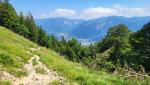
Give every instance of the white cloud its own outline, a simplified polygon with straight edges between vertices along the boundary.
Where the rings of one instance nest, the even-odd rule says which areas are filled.
[[[122,16],[127,17],[142,16],[150,16],[150,11],[146,8],[132,7],[128,7],[122,6],[118,4],[111,7],[112,8],[98,7],[93,7],[85,9],[83,11],[80,18],[85,19],[90,19],[102,17],[109,16]]]
[[[75,16],[76,16],[76,12],[74,10],[66,9],[59,8],[57,9],[56,9],[53,11],[49,13],[40,15],[39,18],[43,18],[54,17],[66,17],[71,18]]]
[[[54,13],[56,17],[57,16],[64,17],[62,16],[67,17],[72,17],[76,15],[76,12],[73,10],[67,9],[63,9],[59,8],[55,10],[54,11],[53,15]]]
[[[111,8],[95,7],[96,8],[92,7],[90,8],[84,9],[81,14],[81,17],[79,18],[86,18],[90,19],[102,17],[107,16],[111,16],[115,14],[115,10]]]
[[[148,8],[132,7],[130,8],[131,7],[127,7],[119,5],[115,5],[114,4],[113,9],[115,9],[117,14],[116,15],[128,17],[139,16],[150,16],[150,11],[149,13]]]
[[[92,19],[101,17],[110,16],[123,16],[127,17],[140,16],[150,16],[150,12],[148,8],[132,7],[121,6],[120,4],[117,4],[111,7],[92,7],[85,9],[82,10],[78,12],[74,11],[76,10],[67,9],[63,9],[59,8],[54,10],[55,11],[49,12],[51,13],[41,15],[40,18],[56,17],[65,17],[69,18],[84,19]]]

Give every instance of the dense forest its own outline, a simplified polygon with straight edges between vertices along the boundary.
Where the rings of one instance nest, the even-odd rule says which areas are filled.
[[[140,73],[144,75],[147,73],[149,74],[150,70],[150,64],[149,66],[150,60],[150,23],[148,23],[141,28],[142,29],[136,32],[131,32],[128,28],[128,27],[122,24],[116,25],[118,26],[111,27],[107,33],[107,34],[104,39],[100,40],[100,41],[90,45],[86,46],[81,45],[75,38],[70,39],[72,40],[66,40],[63,36],[61,40],[58,40],[55,36],[51,35],[49,35],[43,30],[41,26],[37,26],[31,13],[28,13],[28,15],[24,15],[21,11],[18,15],[17,13],[13,7],[8,1],[9,0],[1,0],[0,3],[0,25],[6,27],[16,33],[38,44],[38,45],[46,47],[55,51],[59,54],[63,56],[67,59],[76,62],[78,62],[94,70],[105,70],[106,72],[115,73],[117,70],[118,74],[125,75],[125,70],[122,74],[123,69],[129,71],[131,70],[137,73]]]

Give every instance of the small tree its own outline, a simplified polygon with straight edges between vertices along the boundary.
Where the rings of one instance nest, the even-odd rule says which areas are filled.
[[[145,25],[144,25],[142,29],[141,30],[137,32],[132,35],[130,40],[133,47],[134,54],[133,57],[136,61],[136,63],[143,65],[147,71],[150,71],[150,67],[149,62],[150,64],[150,23],[149,23]]]
[[[115,46],[115,50],[111,55],[109,59],[110,60],[114,62],[117,62],[115,61],[120,60],[120,62],[123,62],[124,60],[124,55],[130,50],[129,37],[131,33],[125,25],[120,24],[116,26],[110,28],[106,36],[107,37],[103,39],[102,42],[98,43],[100,44],[99,47],[100,45],[99,50],[99,52],[103,52],[108,49],[114,46]]]
[[[37,43],[38,41],[38,30],[36,24],[35,24],[33,16],[32,16],[30,12],[27,17],[26,15],[25,22],[25,26],[28,28],[29,32],[28,38],[32,41]]]

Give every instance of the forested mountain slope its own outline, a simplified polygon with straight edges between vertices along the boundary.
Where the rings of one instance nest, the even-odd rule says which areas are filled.
[[[19,81],[16,84],[24,84],[24,83],[23,81],[20,81],[19,80],[26,80],[24,79],[29,78],[32,80],[26,81],[25,83],[29,84],[34,84],[36,85],[36,82],[40,80],[45,80],[45,75],[49,73],[47,71],[48,69],[51,73],[52,74],[48,76],[53,78],[50,80],[46,82],[53,85],[64,84],[68,84],[75,85],[73,84],[90,85],[123,85],[144,84],[148,84],[148,82],[135,81],[125,80],[118,77],[114,75],[106,74],[107,73],[100,71],[102,72],[91,71],[85,67],[77,63],[74,63],[67,60],[57,54],[53,51],[39,46],[20,36],[14,33],[3,27],[0,27],[0,64],[1,68],[0,69],[1,76],[0,84],[5,85],[9,85],[14,84],[15,81]],[[32,70],[32,66],[34,70],[35,69],[36,74],[40,75],[39,78],[38,78],[34,80],[34,78],[30,78],[32,72],[30,73],[28,69],[31,69]],[[40,69],[41,68],[37,69],[35,68],[38,66],[39,62],[42,63],[42,64],[44,68]],[[30,65],[31,64],[32,65],[31,68],[26,68],[25,67],[26,65]],[[40,83],[42,84],[40,85],[45,85],[45,81],[44,84]],[[39,57],[39,59],[36,59],[36,57]],[[35,79],[37,75],[34,75]],[[46,68],[47,70],[44,69]],[[8,82],[5,81],[7,80]]]
[[[22,12],[18,14],[8,0],[2,0],[0,4],[0,26],[4,26],[0,28],[0,85],[44,85],[146,85],[150,84],[150,79],[149,75],[150,68],[149,64],[150,58],[150,37],[149,39],[150,33],[150,23],[148,23],[142,27],[142,29],[134,33],[129,30],[127,26],[123,24],[119,24],[110,28],[107,33],[106,37],[100,41],[96,43],[86,46],[82,45],[74,38],[67,40],[63,36],[61,40],[59,40],[53,35],[48,35],[48,33],[43,30],[41,26],[37,26],[31,13],[24,15]]]

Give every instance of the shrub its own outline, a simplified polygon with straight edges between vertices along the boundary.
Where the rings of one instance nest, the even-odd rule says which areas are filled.
[[[10,85],[12,84],[8,81],[0,80],[0,85]]]
[[[36,73],[45,74],[46,73],[45,69],[41,68],[37,67],[39,68],[36,68]]]
[[[5,53],[1,53],[0,56],[0,63],[4,65],[8,65],[13,64],[13,60],[10,56],[10,55]]]
[[[32,62],[34,67],[35,66],[38,65],[38,61],[37,63],[36,59],[35,58]]]
[[[49,85],[61,85],[61,82],[58,80],[54,80],[53,82],[49,83]]]

